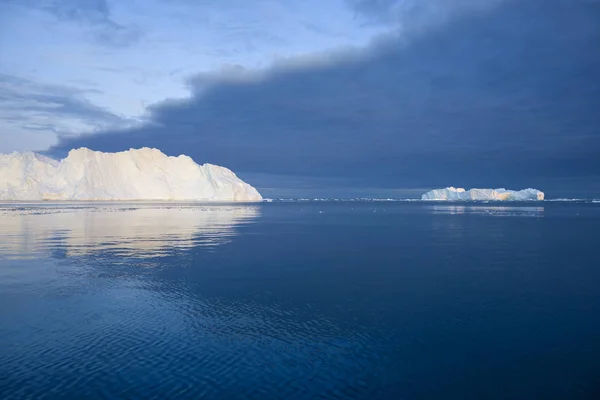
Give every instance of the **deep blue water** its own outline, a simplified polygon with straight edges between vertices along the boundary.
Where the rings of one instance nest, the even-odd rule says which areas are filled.
[[[307,202],[228,206],[172,204],[0,206],[0,399],[165,399],[170,398],[231,399],[600,399],[600,204],[537,203],[520,205],[478,205],[377,202]]]

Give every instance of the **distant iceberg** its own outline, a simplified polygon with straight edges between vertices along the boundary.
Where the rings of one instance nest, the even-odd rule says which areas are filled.
[[[230,169],[210,164],[199,165],[187,156],[169,157],[157,149],[143,148],[114,153],[107,153],[82,148],[71,150],[66,158],[59,161],[31,152],[4,154],[0,154],[0,200],[185,200],[192,201],[249,202],[263,200],[257,189],[239,179]]]
[[[493,189],[474,189],[466,190],[463,188],[448,187],[444,189],[436,189],[426,193],[421,196],[421,200],[443,200],[466,201],[474,200],[477,201],[531,201],[544,200],[544,193],[536,189],[530,188],[518,191],[503,189],[505,188]]]

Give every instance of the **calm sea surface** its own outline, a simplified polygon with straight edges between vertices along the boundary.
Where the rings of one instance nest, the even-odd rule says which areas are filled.
[[[558,203],[484,205],[390,202],[278,202],[255,205],[143,204],[86,204],[0,205],[0,399],[171,399],[596,399],[600,398],[600,204]]]

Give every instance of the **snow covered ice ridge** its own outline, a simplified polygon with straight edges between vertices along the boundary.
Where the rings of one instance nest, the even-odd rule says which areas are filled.
[[[421,200],[446,200],[467,201],[471,200],[480,201],[523,201],[544,200],[544,193],[536,189],[529,188],[517,191],[502,188],[496,189],[474,189],[466,190],[463,188],[448,187],[444,189],[436,189],[426,193],[421,196]]]
[[[199,165],[188,156],[182,155],[175,157],[167,156],[157,149],[144,148],[112,153],[106,153],[83,148],[70,150],[67,157],[59,161],[32,152],[0,154],[0,200],[24,200],[29,201],[46,200],[170,200],[207,201],[231,202],[235,201],[248,202],[261,201],[262,197],[256,189],[240,179],[230,169],[210,164]]]

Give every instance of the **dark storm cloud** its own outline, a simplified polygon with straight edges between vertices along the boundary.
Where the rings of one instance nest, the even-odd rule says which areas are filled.
[[[335,63],[316,63],[310,68],[276,68],[264,77],[233,71],[223,80],[202,76],[192,82],[196,94],[187,100],[165,102],[152,107],[152,124],[137,129],[64,140],[50,153],[61,156],[70,148],[82,146],[109,151],[145,146],[157,147],[169,154],[186,153],[197,160],[225,165],[238,172],[340,178],[359,186],[428,187],[452,184],[466,186],[541,186],[552,181],[598,179],[600,168],[600,12],[599,2],[564,0],[511,1],[489,13],[467,15],[419,37],[407,45],[391,39],[366,53],[366,57],[340,56]]]

